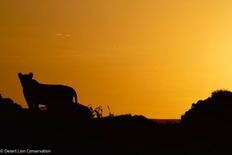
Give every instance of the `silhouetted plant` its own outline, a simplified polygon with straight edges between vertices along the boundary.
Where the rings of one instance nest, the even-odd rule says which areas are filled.
[[[103,116],[103,110],[102,106],[99,106],[93,109],[91,106],[89,108],[92,113],[93,117],[98,118],[104,117]]]
[[[92,112],[90,107],[82,105],[83,104],[75,104],[74,102],[73,107],[74,105],[73,109],[74,107],[74,112],[76,112],[77,113],[79,117],[83,118],[92,119],[94,116]]]
[[[107,107],[109,112],[108,117],[114,117],[114,115],[111,111],[109,105]]]

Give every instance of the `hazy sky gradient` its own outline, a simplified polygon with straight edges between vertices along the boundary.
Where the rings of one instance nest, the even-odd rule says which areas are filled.
[[[0,0],[0,68],[1,72],[0,81],[0,92],[5,97],[9,97],[26,107],[17,73],[33,72],[37,80],[43,83],[66,84],[76,88],[81,103],[94,106],[102,105],[107,115],[107,104],[114,114],[122,114],[126,113],[141,114],[151,118],[179,118],[195,101],[208,97],[211,91],[218,89],[232,89],[232,1],[226,0],[107,0]]]

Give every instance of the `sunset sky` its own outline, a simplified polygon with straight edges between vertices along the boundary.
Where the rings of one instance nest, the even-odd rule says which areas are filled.
[[[0,68],[1,72],[0,81],[0,93],[5,97],[9,97],[26,108],[26,104],[17,75],[18,71],[24,73],[33,72],[35,79],[42,83],[57,84],[63,84],[71,86],[77,91],[80,103],[95,106],[102,105],[105,115],[108,115],[107,104],[113,113],[117,115],[126,113],[141,114],[149,118],[179,118],[196,100],[207,98],[214,89],[227,89],[232,90],[232,0],[226,0],[0,0]]]

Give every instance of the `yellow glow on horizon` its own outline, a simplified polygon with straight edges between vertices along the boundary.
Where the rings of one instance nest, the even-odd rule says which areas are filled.
[[[94,106],[102,105],[107,115],[107,106],[109,105],[113,113],[118,114],[128,113],[145,115],[150,118],[179,118],[196,100],[207,98],[214,89],[232,89],[232,60],[232,2],[228,0],[152,0],[145,1],[137,0],[88,0],[84,1],[78,0],[23,0],[19,1],[13,0],[1,0],[0,5],[0,49],[1,53],[0,62],[1,75],[0,80],[0,92],[3,96],[11,98],[26,107],[17,73],[21,72],[33,72],[37,81],[44,83],[58,84],[57,83],[70,85],[76,89],[81,103]]]

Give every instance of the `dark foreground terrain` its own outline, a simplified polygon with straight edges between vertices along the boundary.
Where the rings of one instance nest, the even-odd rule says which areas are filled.
[[[157,123],[142,116],[136,116],[126,115],[98,118],[92,118],[84,116],[77,110],[53,112],[44,110],[38,111],[31,111],[27,109],[23,109],[15,103],[10,102],[6,104],[6,100],[2,99],[0,106],[0,149],[36,149],[40,150],[44,149],[51,150],[52,153],[93,155],[97,154],[106,155],[163,155],[170,154],[183,155],[232,154],[232,123],[231,119],[232,93],[224,92],[218,92],[207,99],[200,101],[192,105],[192,108],[183,115],[180,123],[168,124]]]
[[[0,145],[2,148],[17,149],[49,149],[54,153],[67,153],[90,154],[140,154],[142,155],[157,154],[226,154],[232,152],[231,148],[232,128],[226,128],[216,129],[214,128],[204,129],[199,128],[193,129],[186,125],[180,124],[158,124],[141,116],[122,115],[122,116],[104,118],[88,120],[77,120],[79,119],[73,116],[76,114],[55,114],[44,111],[36,112],[31,112],[27,110],[24,110],[17,113],[1,115],[1,126],[0,130],[1,140]]]

